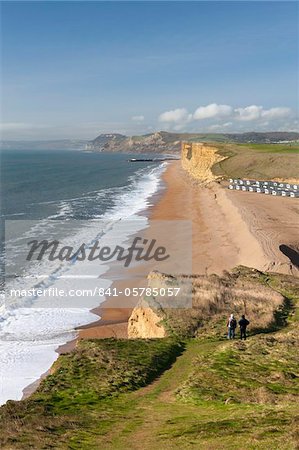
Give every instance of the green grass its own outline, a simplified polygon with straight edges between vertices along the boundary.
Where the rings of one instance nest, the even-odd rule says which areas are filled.
[[[0,448],[30,448],[29,442],[36,448],[41,448],[45,445],[55,447],[57,437],[63,449],[68,448],[66,442],[76,439],[77,434],[88,434],[99,428],[102,434],[113,426],[114,422],[120,420],[120,415],[124,414],[130,403],[124,405],[116,399],[122,393],[135,390],[149,383],[171,364],[182,349],[182,345],[172,339],[154,340],[126,340],[107,339],[103,340],[85,340],[80,342],[75,351],[65,355],[60,356],[54,367],[54,373],[46,378],[41,384],[38,390],[27,400],[20,402],[9,401],[5,406],[0,409],[1,430],[0,443]]]
[[[78,404],[83,406],[98,402],[98,400],[107,398],[124,391],[133,390],[145,385],[151,381],[173,361],[181,348],[175,341],[169,340],[124,340],[109,339],[105,340],[82,340],[75,352],[62,356],[57,364],[54,374],[47,377],[35,397],[35,400],[46,399],[55,413],[67,410],[75,412]],[[52,396],[54,390],[54,399],[53,403],[48,395]]]
[[[275,337],[261,336],[257,339],[249,339],[246,343],[237,341],[229,345],[226,344],[216,350],[212,358],[206,358],[199,356],[194,362],[194,368],[188,380],[178,392],[183,398],[199,402],[211,400],[223,402],[246,403],[260,403],[297,402],[299,393],[299,380],[297,348],[299,341],[294,335],[284,336]]]
[[[298,179],[298,160],[299,146],[292,146],[276,144],[215,144],[218,148],[218,153],[226,158],[212,166],[212,172],[217,176],[228,178],[233,178],[256,179],[264,180],[283,179],[283,180]]]
[[[242,147],[247,149],[251,149],[258,152],[275,153],[299,153],[299,144],[297,143],[283,144],[257,144],[251,143],[249,144],[238,144],[239,147]]]
[[[272,144],[238,143],[230,142],[225,139],[219,139],[221,135],[203,135],[201,136],[191,136],[187,139],[191,142],[206,142],[207,144],[217,148],[217,153],[225,158],[214,164],[211,169],[215,176],[226,179],[231,178],[270,180],[276,179],[285,180],[298,180],[298,166],[299,142],[287,144]]]

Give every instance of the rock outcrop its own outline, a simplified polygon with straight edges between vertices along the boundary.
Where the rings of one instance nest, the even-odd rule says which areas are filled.
[[[162,338],[166,336],[166,331],[164,327],[161,323],[162,318],[158,315],[157,310],[151,308],[147,302],[141,301],[134,309],[129,319],[128,326],[128,338]]]
[[[102,134],[97,137],[93,140],[88,142],[85,147],[85,150],[92,151],[108,151],[109,147],[113,148],[114,147],[121,146],[122,143],[126,141],[127,137],[125,135],[109,133],[110,134]]]
[[[201,182],[204,183],[215,181],[218,177],[213,174],[212,169],[213,165],[225,159],[226,157],[220,155],[216,146],[211,145],[204,143],[193,143],[183,142],[181,146],[181,156],[182,166],[192,177]]]

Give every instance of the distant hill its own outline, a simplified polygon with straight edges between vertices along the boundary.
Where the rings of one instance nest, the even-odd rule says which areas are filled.
[[[172,153],[180,151],[180,141],[198,142],[245,143],[269,143],[292,142],[299,140],[299,133],[293,132],[273,132],[261,133],[253,132],[238,134],[181,133],[172,133],[161,131],[140,136],[133,136],[129,137],[121,134],[102,134],[86,144],[85,150],[89,151],[104,152],[120,152],[143,153]]]
[[[299,133],[295,132],[261,132],[263,133],[255,132],[246,132],[248,133],[236,134],[230,134],[224,135],[234,142],[247,143],[272,143],[291,142],[299,140]]]
[[[87,146],[99,148],[105,148],[105,146],[109,144],[112,145],[120,144],[126,140],[127,136],[120,134],[115,133],[115,134],[111,133],[109,134],[102,134],[100,135],[92,141],[88,142]]]
[[[29,141],[17,140],[19,141],[7,140],[0,141],[0,149],[25,150],[53,150],[74,149],[83,150],[87,142],[86,140],[74,140],[64,139],[62,140],[49,140]]]
[[[178,152],[180,148],[181,135],[172,133],[162,132],[153,133],[141,136],[133,136],[129,137],[118,134],[102,134],[95,139],[87,143],[85,149],[90,151],[107,152],[116,152],[139,153],[169,153]]]

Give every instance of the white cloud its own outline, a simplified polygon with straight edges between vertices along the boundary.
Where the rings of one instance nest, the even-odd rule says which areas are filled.
[[[214,118],[219,117],[227,117],[231,115],[232,113],[232,107],[228,105],[219,105],[215,103],[214,103],[207,105],[198,107],[193,115],[193,119],[198,120]]]
[[[192,114],[189,114],[186,108],[178,108],[173,110],[167,111],[163,113],[159,116],[159,120],[160,122],[171,123],[171,122],[176,123],[186,123],[192,119]]]
[[[268,109],[264,109],[262,106],[253,105],[243,108],[237,108],[234,110],[236,114],[236,119],[243,121],[255,121],[262,118],[267,120],[276,119],[281,119],[285,118],[290,117],[292,113],[290,108],[284,107],[275,107]]]
[[[145,118],[143,115],[135,115],[137,116],[133,116],[132,119],[131,117],[132,121],[138,122],[142,122],[146,119]]]
[[[243,108],[237,108],[233,111],[236,113],[236,119],[243,121],[253,121],[259,119],[263,110],[262,106],[251,105]]]
[[[257,130],[262,131],[273,130],[294,129],[296,116],[291,109],[287,107],[281,106],[274,107],[267,109],[260,105],[252,105],[239,107],[222,104],[212,103],[207,105],[198,107],[192,115],[186,108],[179,108],[166,111],[159,116],[159,121],[165,123],[164,128],[168,130],[182,130],[197,131],[199,126],[201,130],[222,131],[228,130],[235,131],[242,131]]]
[[[262,117],[264,117],[268,119],[285,118],[290,117],[292,113],[291,109],[286,107],[275,107],[268,110],[266,110],[262,111]]]

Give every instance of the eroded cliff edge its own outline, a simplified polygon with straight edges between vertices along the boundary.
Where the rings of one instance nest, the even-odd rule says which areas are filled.
[[[226,158],[226,156],[223,156],[218,153],[219,149],[215,146],[209,144],[203,143],[193,143],[183,142],[181,145],[181,160],[183,169],[187,171],[191,176],[202,183],[206,183],[217,180],[220,176],[215,175],[212,170],[213,166]]]
[[[281,314],[287,306],[285,298],[275,289],[291,281],[289,276],[277,274],[267,274],[254,269],[239,266],[231,272],[226,272],[223,276],[214,275],[183,275],[175,277],[157,272],[151,272],[148,277],[148,286],[158,288],[179,287],[180,291],[177,304],[175,298],[158,296],[144,297],[134,309],[128,321],[128,338],[162,338],[168,336],[175,336],[181,338],[195,337],[204,333],[205,327],[209,327],[209,331],[219,337],[223,335],[223,320],[233,311],[238,318],[245,312],[250,318],[252,331],[277,327],[277,320],[281,320]],[[298,286],[299,280],[295,280]],[[272,283],[276,287],[272,289]]]

